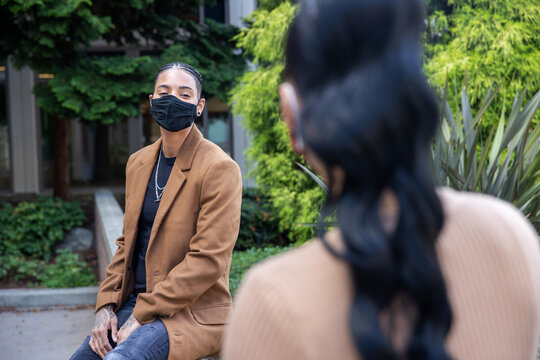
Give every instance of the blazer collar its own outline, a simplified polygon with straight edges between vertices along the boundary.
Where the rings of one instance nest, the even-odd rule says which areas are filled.
[[[203,138],[203,136],[195,124],[187,136],[176,157],[175,165],[179,167],[179,169],[183,171],[191,169],[192,163],[197,149]],[[141,158],[142,165],[154,165],[157,160],[158,155],[162,145],[162,138],[160,137],[154,144],[150,145],[150,149]]]

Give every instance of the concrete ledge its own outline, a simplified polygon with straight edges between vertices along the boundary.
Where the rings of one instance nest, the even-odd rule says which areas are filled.
[[[122,235],[123,221],[123,212],[111,191],[103,189],[95,191],[95,226],[96,252],[97,251],[100,280],[106,279],[106,268],[111,261],[117,248],[116,243],[117,238]]]
[[[77,288],[55,289],[6,289],[0,290],[0,307],[35,307],[64,306],[70,306],[91,305],[95,304],[98,287],[79,287]]]

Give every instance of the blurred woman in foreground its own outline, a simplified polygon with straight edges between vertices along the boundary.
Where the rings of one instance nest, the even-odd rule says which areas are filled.
[[[436,189],[431,174],[429,161],[431,140],[438,127],[437,104],[422,72],[420,39],[423,23],[421,0],[312,0],[304,2],[290,29],[286,49],[285,81],[280,88],[282,114],[290,129],[293,146],[326,179],[330,190],[323,214],[337,210],[338,227],[306,245],[262,264],[249,272],[239,291],[230,325],[226,333],[223,353],[225,360],[258,359],[534,359],[537,351],[540,328],[540,253],[537,234],[517,209],[504,202],[485,195],[461,193],[446,188]]]

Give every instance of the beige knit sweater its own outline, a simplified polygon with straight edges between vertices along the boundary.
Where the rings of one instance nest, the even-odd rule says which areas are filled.
[[[536,359],[540,328],[540,249],[536,232],[517,209],[506,203],[488,196],[456,192],[449,189],[441,189],[439,193],[445,215],[445,224],[437,243],[437,252],[445,279],[454,316],[452,328],[447,340],[447,348],[454,359]],[[352,294],[352,283],[346,264],[332,256],[317,239],[306,245],[258,265],[248,273],[239,290],[230,324],[226,332],[222,355],[225,360],[264,359],[359,359],[349,331],[348,315]],[[338,246],[342,243],[337,230],[328,234],[330,243]],[[407,326],[401,326],[403,334],[407,332]]]

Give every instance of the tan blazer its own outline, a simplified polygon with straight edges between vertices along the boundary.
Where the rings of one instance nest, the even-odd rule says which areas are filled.
[[[139,294],[133,313],[136,319],[143,324],[150,323],[159,315],[167,328],[170,344],[169,359],[196,359],[219,351],[224,327],[231,308],[231,299],[228,279],[232,253],[239,229],[242,186],[240,170],[236,163],[217,146],[203,138],[199,130],[194,126],[187,137],[177,156],[153,224],[146,257],[146,277],[147,293]],[[131,156],[126,167],[126,209],[124,219],[123,235],[116,241],[118,247],[112,263],[107,267],[107,278],[102,282],[97,298],[96,310],[106,304],[113,303],[116,310],[126,301],[133,289],[134,275],[131,267],[137,232],[137,226],[147,188],[161,145],[161,138],[153,144],[142,149]]]
[[[532,227],[515,208],[506,203],[488,196],[462,193],[444,189],[439,192],[445,215],[445,223],[437,243],[437,253],[445,279],[454,316],[453,326],[445,344],[453,359],[496,360],[536,359],[540,329],[540,252],[538,236]],[[222,354],[224,360],[265,359],[295,360],[308,359],[335,359],[346,360],[359,358],[349,330],[349,311],[354,290],[347,265],[330,254],[319,240],[315,240],[302,247],[272,259],[256,267],[248,273],[237,294],[232,318],[226,333]],[[398,333],[392,340],[398,347],[407,336],[410,327],[397,316],[395,323]],[[343,247],[339,231],[333,231],[326,236],[333,247]]]

